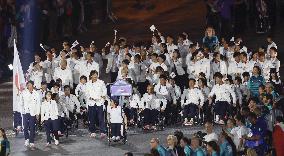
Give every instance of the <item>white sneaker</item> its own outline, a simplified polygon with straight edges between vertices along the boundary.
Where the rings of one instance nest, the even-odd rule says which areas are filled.
[[[30,147],[32,151],[35,150],[35,144],[34,143],[30,143]]]
[[[50,143],[46,143],[46,147],[50,147],[52,145]]]
[[[116,139],[116,137],[114,135],[111,139],[111,140],[115,141]]]
[[[95,138],[96,137],[96,133],[91,133],[91,136],[89,137]]]
[[[120,136],[118,136],[117,135],[116,140],[120,140]]]
[[[25,140],[24,146],[25,145],[27,148],[30,144],[29,143],[29,139]]]
[[[55,138],[55,145],[59,145],[59,140],[56,140]]]

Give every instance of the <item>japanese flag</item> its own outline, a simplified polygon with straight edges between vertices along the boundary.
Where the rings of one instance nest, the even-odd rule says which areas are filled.
[[[16,46],[16,42],[14,39],[14,52],[13,69],[13,111],[16,111],[21,112],[19,105],[20,101],[19,94],[20,94],[23,89],[24,91],[25,85],[25,79],[24,74],[22,68],[21,62],[19,57],[19,53]]]

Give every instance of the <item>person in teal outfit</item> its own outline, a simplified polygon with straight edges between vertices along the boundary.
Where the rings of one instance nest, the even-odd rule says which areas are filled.
[[[190,146],[192,149],[193,150],[192,155],[189,156],[205,156],[205,154],[200,146],[201,144],[201,140],[199,138],[195,137],[194,136],[191,140],[191,146]]]
[[[194,152],[193,151],[190,146],[190,140],[188,138],[184,137],[180,140],[180,145],[184,150],[185,156],[192,156],[190,155]]]
[[[8,156],[10,153],[10,143],[7,138],[5,132],[5,130],[1,128],[0,129],[0,156]]]
[[[230,137],[223,131],[223,133],[222,131],[219,138],[220,144],[220,156],[235,156],[237,152],[236,149],[236,147],[234,143]]]
[[[220,149],[218,145],[215,141],[211,141],[207,143],[207,155],[210,156],[220,156]]]
[[[150,142],[151,149],[157,149],[158,153],[159,151],[160,156],[169,156],[169,154],[166,148],[159,144],[159,139],[157,138],[152,138]]]

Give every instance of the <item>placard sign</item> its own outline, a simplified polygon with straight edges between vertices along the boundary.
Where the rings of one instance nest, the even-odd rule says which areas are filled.
[[[132,94],[132,85],[127,82],[128,81],[122,80],[117,80],[114,84],[110,86],[111,97],[112,96],[131,96]]]

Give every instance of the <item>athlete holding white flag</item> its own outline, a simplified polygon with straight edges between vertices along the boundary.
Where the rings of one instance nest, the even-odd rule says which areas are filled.
[[[22,91],[25,87],[25,79],[24,74],[22,68],[21,62],[19,57],[19,53],[16,46],[16,42],[14,39],[14,51],[13,70],[13,107],[14,123],[14,127],[17,133],[18,132],[22,129],[22,117],[21,100],[20,95]]]

